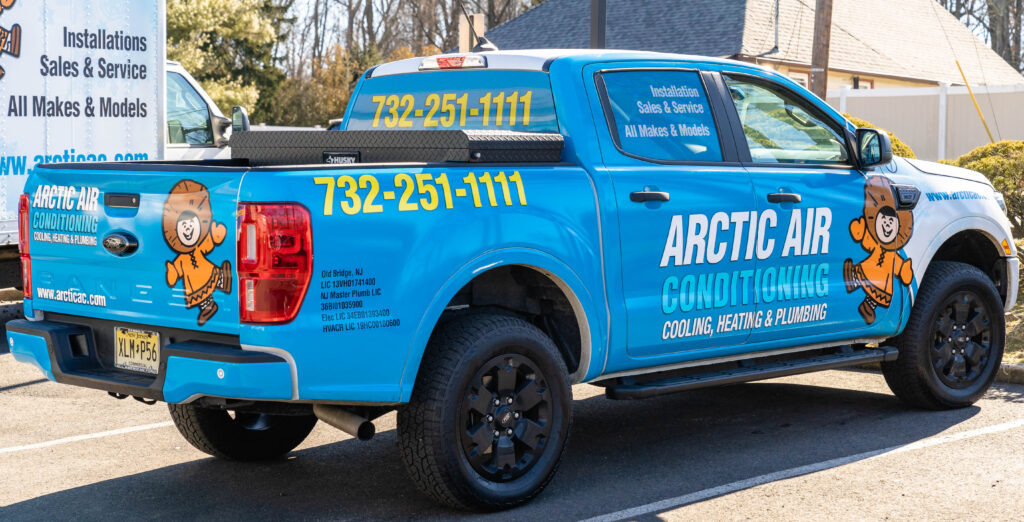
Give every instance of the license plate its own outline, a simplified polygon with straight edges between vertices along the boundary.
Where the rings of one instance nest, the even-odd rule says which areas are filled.
[[[115,367],[121,369],[151,374],[158,374],[160,356],[160,340],[159,333],[123,327],[115,327]]]

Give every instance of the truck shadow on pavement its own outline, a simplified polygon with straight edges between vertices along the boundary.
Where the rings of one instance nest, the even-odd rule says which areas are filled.
[[[573,433],[560,470],[550,487],[532,503],[513,511],[488,516],[503,520],[574,519],[603,514],[784,469],[913,442],[935,435],[978,414],[979,407],[933,413],[909,409],[890,395],[859,390],[784,383],[759,383],[696,391],[639,402],[611,401],[599,396],[576,401]],[[227,519],[453,518],[464,515],[439,507],[420,495],[407,477],[395,445],[395,430],[388,430],[367,443],[349,439],[295,452],[282,460],[260,464],[239,464],[207,458],[53,493],[4,508],[6,519]],[[1021,398],[1020,387],[996,385],[995,390]],[[182,440],[182,451],[194,451]]]

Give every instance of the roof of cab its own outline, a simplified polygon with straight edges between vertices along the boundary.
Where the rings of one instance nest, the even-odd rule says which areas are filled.
[[[700,56],[643,51],[580,49],[536,49],[532,50],[496,51],[476,53],[457,53],[438,55],[439,56],[462,56],[473,54],[485,57],[488,69],[509,70],[523,70],[546,71],[554,60],[571,59],[580,63],[615,61],[676,61],[727,64],[749,68],[765,69],[759,66],[728,59]],[[367,77],[374,77],[418,72],[424,57],[416,57],[383,64],[370,69],[367,73]]]

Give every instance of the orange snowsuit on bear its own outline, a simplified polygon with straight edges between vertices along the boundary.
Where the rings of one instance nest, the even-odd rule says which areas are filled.
[[[172,261],[166,263],[167,270],[166,275],[168,286],[174,286],[179,278],[183,281],[187,308],[192,308],[212,296],[222,276],[222,269],[209,261],[205,256],[224,240],[226,233],[226,228],[223,224],[214,222],[211,226],[210,233],[190,252],[180,254]]]
[[[861,243],[862,247],[869,253],[869,257],[857,264],[853,268],[856,279],[867,295],[879,305],[887,307],[891,304],[894,287],[893,277],[898,276],[903,285],[909,285],[913,278],[912,263],[900,256],[898,252],[885,249],[866,230],[866,220],[862,217],[850,223],[850,232],[853,239]]]

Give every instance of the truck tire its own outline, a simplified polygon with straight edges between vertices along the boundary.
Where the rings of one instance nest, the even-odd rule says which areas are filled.
[[[188,442],[197,449],[212,456],[228,460],[247,461],[269,460],[284,455],[299,445],[310,434],[318,419],[311,415],[294,416],[247,413],[236,413],[234,417],[224,410],[205,408],[190,404],[168,404],[170,413],[175,426]]]
[[[906,328],[896,340],[899,355],[897,360],[882,363],[882,369],[887,383],[895,395],[912,406],[930,409],[949,409],[966,407],[974,403],[986,392],[996,376],[1003,354],[1005,338],[1005,321],[1002,302],[992,281],[979,268],[959,262],[937,261],[930,266],[921,285]]]
[[[550,482],[560,462],[569,435],[572,399],[566,366],[555,345],[542,331],[524,320],[511,316],[486,313],[455,318],[441,326],[432,336],[421,365],[410,402],[398,411],[398,444],[408,472],[419,489],[438,502],[460,509],[495,510],[510,508],[530,501]]]

